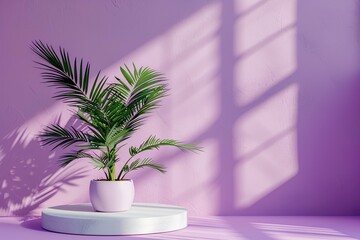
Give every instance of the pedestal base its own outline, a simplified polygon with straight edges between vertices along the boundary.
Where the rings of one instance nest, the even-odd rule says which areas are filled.
[[[86,235],[129,235],[155,233],[172,231],[181,229],[187,227],[187,210],[178,206],[154,204],[150,204],[134,203],[129,211],[123,212],[95,212],[89,202],[84,204],[64,205],[47,208],[42,211],[42,227],[47,230],[56,232]]]

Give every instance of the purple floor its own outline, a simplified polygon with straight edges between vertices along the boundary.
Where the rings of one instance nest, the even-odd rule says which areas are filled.
[[[77,239],[174,239],[198,239],[203,240],[207,239],[229,240],[233,239],[260,240],[316,240],[320,239],[333,240],[349,240],[360,239],[360,217],[221,217],[189,218],[189,226],[185,229],[168,233],[131,236],[88,236],[61,234],[45,231],[40,227],[41,219],[23,220],[18,218],[2,217],[0,220],[0,239],[34,239],[38,240]]]

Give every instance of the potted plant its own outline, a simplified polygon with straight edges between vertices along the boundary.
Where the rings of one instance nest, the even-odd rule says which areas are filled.
[[[95,210],[100,211],[125,211],[130,208],[134,198],[134,186],[132,180],[125,178],[129,172],[146,167],[151,168],[163,173],[166,169],[149,158],[142,159],[136,158],[138,154],[149,150],[158,149],[162,146],[172,146],[183,150],[200,151],[199,147],[170,139],[159,139],[154,134],[137,147],[129,146],[129,158],[119,157],[117,153],[122,148],[126,146],[125,141],[131,137],[142,124],[151,111],[159,107],[160,100],[165,97],[168,91],[165,78],[159,73],[147,67],[138,68],[133,64],[132,70],[126,66],[120,67],[121,77],[115,77],[118,82],[107,84],[108,77],[102,75],[98,72],[92,84],[90,82],[90,64],[76,59],[71,60],[67,51],[59,46],[59,52],[55,51],[53,47],[40,41],[34,41],[30,47],[36,55],[41,58],[41,62],[35,61],[42,71],[41,75],[47,84],[57,89],[54,98],[63,101],[75,109],[74,114],[82,123],[81,129],[77,129],[73,126],[67,129],[57,124],[48,125],[39,135],[42,145],[51,145],[55,148],[66,148],[73,146],[73,151],[60,158],[61,166],[65,166],[77,159],[84,158],[90,159],[93,164],[100,170],[104,170],[105,178],[90,181],[90,200]],[[120,165],[119,171],[116,170],[117,164]]]

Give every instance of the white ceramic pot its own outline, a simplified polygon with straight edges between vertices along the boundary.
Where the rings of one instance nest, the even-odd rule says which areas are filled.
[[[90,200],[93,207],[96,211],[106,212],[110,212],[127,211],[131,206],[133,202],[134,198],[134,185],[132,180],[112,181],[104,181],[92,180],[90,183],[90,187],[89,191],[90,195]]]

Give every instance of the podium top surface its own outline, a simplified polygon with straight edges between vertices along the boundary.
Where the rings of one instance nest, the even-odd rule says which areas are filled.
[[[42,214],[42,225],[45,229],[56,232],[89,235],[127,235],[153,233],[172,231],[181,229],[187,226],[187,209],[177,206],[160,204],[138,203],[134,203],[128,211],[120,212],[99,212],[95,211],[90,203],[81,203],[83,204],[64,205],[56,206],[43,209]]]
[[[43,214],[51,215],[64,216],[73,215],[91,217],[106,217],[127,218],[150,217],[158,217],[176,214],[177,213],[183,213],[187,209],[177,206],[161,204],[138,203],[134,203],[131,208],[127,211],[121,212],[98,212],[94,210],[90,203],[80,203],[82,204],[62,205],[56,206],[43,209]]]

